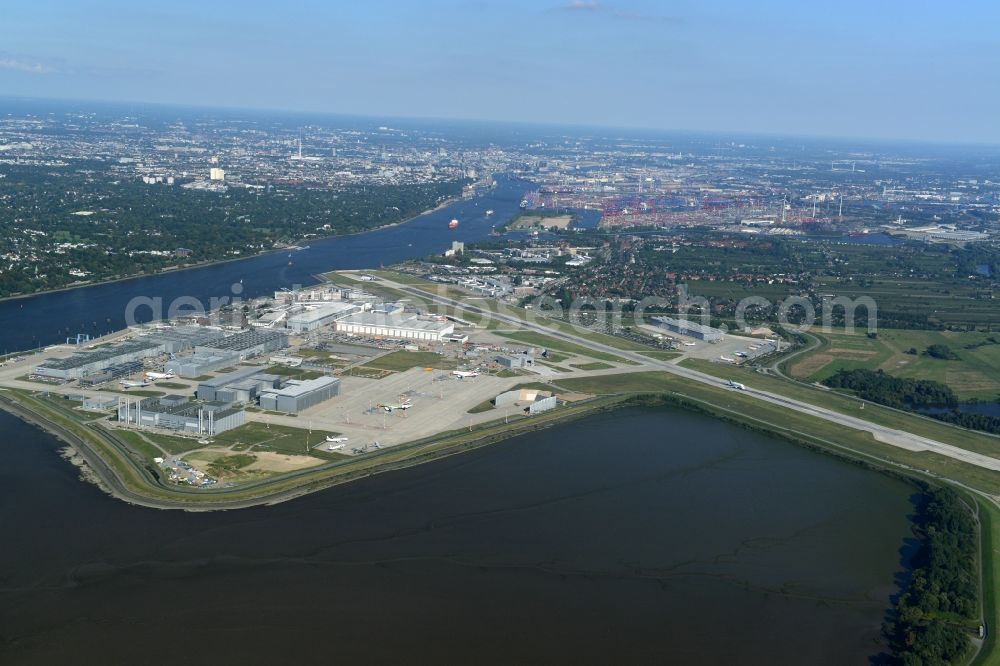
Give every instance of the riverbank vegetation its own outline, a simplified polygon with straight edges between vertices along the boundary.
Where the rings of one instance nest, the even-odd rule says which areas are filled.
[[[977,565],[977,527],[973,514],[956,492],[948,488],[927,489],[913,522],[913,530],[920,543],[913,559],[909,583],[896,602],[891,620],[884,625],[884,633],[891,647],[895,663],[907,666],[959,663],[971,648],[970,638],[978,632],[979,605]]]

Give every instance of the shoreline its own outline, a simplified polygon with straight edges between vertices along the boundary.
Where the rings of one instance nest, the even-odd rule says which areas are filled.
[[[0,304],[5,302],[29,299],[34,297],[85,289],[145,278],[150,278],[173,273],[244,261],[288,250],[294,246],[290,245],[286,247],[263,250],[251,255],[221,259],[212,259],[187,265],[167,267],[152,273],[140,273],[90,282],[73,284],[21,294],[0,297]],[[386,224],[360,231],[299,239],[294,245],[315,240],[323,241],[338,238],[349,238],[404,225],[454,204],[462,199],[461,194],[447,199],[433,208],[426,209],[418,214],[400,221]]]

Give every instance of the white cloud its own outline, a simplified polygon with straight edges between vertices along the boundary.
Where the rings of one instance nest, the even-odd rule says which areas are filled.
[[[51,67],[37,62],[28,62],[23,60],[7,57],[0,57],[0,70],[14,71],[31,74],[42,75],[50,73],[54,71]]]

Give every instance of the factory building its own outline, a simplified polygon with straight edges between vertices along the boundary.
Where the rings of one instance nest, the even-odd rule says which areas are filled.
[[[279,389],[264,389],[260,395],[260,407],[266,410],[290,413],[296,413],[337,396],[340,392],[340,379],[325,376],[308,380],[289,380],[286,385]]]
[[[87,374],[80,379],[80,386],[92,386],[102,384],[114,380],[130,376],[143,370],[145,364],[140,360],[118,363],[98,372]]]
[[[284,332],[269,330],[247,330],[204,345],[195,346],[195,353],[203,353],[216,354],[220,352],[231,352],[237,354],[240,360],[283,349],[288,345],[288,337]]]
[[[254,367],[241,369],[200,382],[197,391],[198,398],[202,400],[230,403],[239,402],[250,402],[256,399],[262,389],[279,386],[280,376],[266,374],[262,368]]]
[[[118,418],[121,423],[143,427],[161,428],[186,433],[202,435],[216,435],[244,424],[246,415],[244,410],[219,403],[198,403],[188,402],[178,405],[166,405],[156,398],[149,398],[133,402],[124,398],[118,407]]]
[[[90,411],[104,411],[114,409],[122,398],[118,395],[104,394],[95,394],[90,396],[84,396],[82,402],[82,409]]]
[[[534,358],[531,354],[523,353],[525,354],[505,355],[500,355],[495,358],[495,362],[504,367],[510,369],[532,368],[534,364]]]
[[[206,345],[224,337],[224,332],[218,328],[194,326],[179,326],[159,329],[142,339],[162,345],[165,352],[169,354],[175,354],[202,345]]]
[[[416,315],[394,314],[384,314],[369,312],[349,317],[335,322],[336,331],[340,333],[378,337],[432,341],[439,341],[454,332],[454,322],[420,319]]]
[[[33,375],[62,380],[79,379],[86,375],[92,375],[119,364],[136,361],[162,353],[162,345],[142,340],[131,341],[90,351],[75,353],[68,357],[50,359],[32,370]]]
[[[550,392],[533,389],[520,389],[508,391],[497,396],[493,401],[496,408],[500,408],[516,406],[524,407],[524,411],[530,414],[535,414],[547,411],[557,406],[557,397]]]
[[[721,330],[692,322],[688,320],[678,319],[667,317],[653,317],[651,320],[654,325],[669,331],[704,341],[713,342],[722,340],[724,335]]]
[[[300,333],[313,330],[332,323],[339,319],[361,312],[361,306],[346,302],[337,302],[322,305],[293,315],[288,318],[287,328],[296,333]]]
[[[239,362],[240,358],[238,353],[230,352],[217,352],[213,353],[204,352],[185,357],[171,360],[164,364],[164,371],[173,373],[180,377],[187,378],[195,378],[211,372],[232,366]]]

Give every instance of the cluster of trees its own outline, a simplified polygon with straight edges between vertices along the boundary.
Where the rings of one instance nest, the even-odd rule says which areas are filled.
[[[959,402],[952,390],[946,385],[936,381],[894,377],[885,373],[881,370],[875,371],[864,369],[842,369],[822,382],[829,387],[847,389],[854,392],[863,399],[900,409],[917,410],[924,408],[943,407],[956,408]]]
[[[954,410],[930,415],[935,418],[964,428],[982,431],[994,434],[1000,434],[1000,418],[984,414],[964,412]]]
[[[930,357],[943,360],[955,360],[959,358],[947,345],[941,344],[932,344],[926,348],[925,353]]]
[[[912,560],[912,576],[908,586],[895,605],[893,616],[883,627],[896,663],[908,666],[955,663],[969,648],[969,627],[978,616],[978,601],[976,563],[977,538],[975,521],[969,509],[953,490],[946,488],[928,490],[915,520],[914,532],[921,543]]]

